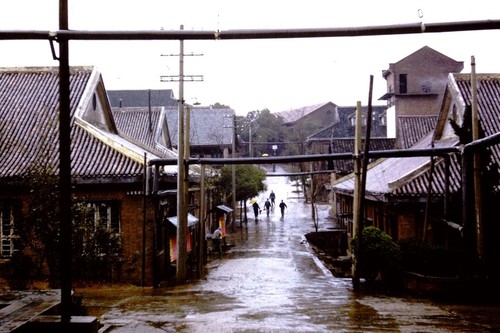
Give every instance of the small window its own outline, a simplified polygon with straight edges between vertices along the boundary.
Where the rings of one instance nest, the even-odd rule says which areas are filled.
[[[385,115],[381,115],[383,116],[379,116],[379,121],[380,125],[385,126],[386,124],[386,119]]]
[[[95,92],[92,97],[92,105],[94,112],[97,108],[97,98]]]
[[[365,115],[364,114],[362,115],[361,124],[363,127],[367,125],[367,120]],[[356,125],[356,116],[353,116],[349,118],[351,123],[351,126],[355,127]]]
[[[404,94],[408,93],[407,92],[407,74],[400,74],[399,77],[399,93]]]
[[[88,209],[87,212],[87,218],[93,221],[95,226],[99,225],[106,228],[111,229],[115,233],[120,233],[120,205],[118,201],[111,201],[101,201],[87,202],[86,205]]]
[[[11,202],[0,202],[0,218],[1,222],[0,227],[0,239],[1,237],[0,246],[0,253],[1,257],[6,258],[10,258],[17,249],[15,240],[18,238],[15,232],[15,219],[14,204]]]
[[[458,119],[457,114],[457,109],[456,104],[453,104],[452,106],[451,119],[456,122],[457,122]]]

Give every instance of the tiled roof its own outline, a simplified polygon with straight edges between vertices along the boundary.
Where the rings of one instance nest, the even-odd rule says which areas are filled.
[[[167,141],[160,141],[163,134],[160,120],[163,107],[153,107],[150,109],[147,107],[125,107],[123,108],[112,108],[113,115],[119,132],[121,136],[125,137],[136,144],[158,156],[162,156],[165,158],[178,156],[168,148],[167,142],[170,138],[166,138]]]
[[[414,196],[422,197],[428,193],[428,178],[430,170],[430,157],[412,157],[410,158],[391,158],[379,160],[370,166],[367,174],[366,195],[376,200],[385,200],[389,197]],[[481,127],[487,136],[500,132],[500,74],[482,74],[478,77],[478,110]],[[447,94],[454,96],[457,111],[463,110],[465,106],[471,104],[470,75],[462,74],[453,74],[450,78]],[[445,191],[445,170],[443,160],[439,159],[435,163],[435,171],[433,175],[432,195],[443,195]],[[456,156],[451,156],[450,175],[450,192],[458,191],[461,186],[461,176],[460,167]],[[348,194],[352,194],[355,182],[350,174],[336,183],[331,187],[335,191]],[[448,135],[433,142],[435,147],[450,147],[458,144],[458,138],[454,135]],[[411,148],[430,148],[434,133],[429,133]],[[448,109],[445,104],[439,117],[443,120],[437,123],[447,127]],[[491,148],[496,164],[500,162],[498,144]],[[453,94],[448,91],[454,89]]]
[[[414,145],[418,141],[426,135],[434,130],[435,126],[436,126],[437,116],[398,116],[399,127],[398,125],[399,136],[401,139],[402,149],[407,149]]]
[[[283,118],[284,122],[284,124],[290,123],[294,123],[295,122],[301,118],[313,112],[323,106],[329,103],[328,101],[327,103],[323,103],[302,107],[300,108],[283,111],[273,113],[275,114],[275,115]]]
[[[370,165],[367,173],[366,192],[367,197],[379,201],[384,201],[393,196],[401,196],[416,195],[421,196],[427,194],[427,174],[430,164],[430,157],[402,157],[400,158],[393,158],[381,159]],[[332,186],[335,191],[352,194],[354,187],[354,179],[352,173]],[[433,184],[433,193],[438,194],[443,194],[442,190],[444,183],[440,183],[443,177],[434,175],[433,182],[441,184]],[[425,148],[430,146],[432,135],[430,133],[412,148]],[[436,147],[447,147],[456,144],[457,140],[451,140],[449,139],[436,143]]]
[[[355,128],[351,122],[351,117],[355,117],[356,106],[340,106],[336,108],[338,115],[338,121],[334,122],[326,127],[308,137],[307,141],[329,138],[351,138],[355,136]],[[380,118],[385,116],[387,106],[372,106],[372,115],[371,138],[382,138],[387,137],[387,126],[380,122]],[[367,114],[368,107],[363,105],[362,110],[363,115]],[[366,129],[365,125],[362,130],[362,136],[364,137]]]
[[[354,152],[354,139],[332,139],[331,144],[332,149],[331,150],[331,154],[342,153],[347,153]],[[387,150],[394,149],[395,139],[374,138],[370,140],[370,151]],[[340,173],[346,174],[351,172],[354,170],[352,158],[346,160],[342,159],[340,160],[334,160],[333,162],[334,170]],[[365,140],[362,140],[363,148]]]
[[[177,106],[178,102],[174,97],[173,91],[169,88],[164,90],[107,90],[109,100],[112,107],[147,107],[151,106],[153,107],[157,106],[170,107]]]
[[[500,74],[477,74],[477,89],[478,111],[480,126],[484,132],[485,136],[489,136],[498,133],[500,130]],[[456,83],[462,97],[466,105],[472,105],[472,99],[470,79],[470,74],[453,74]],[[497,160],[500,162],[500,147],[496,144],[491,148]]]
[[[190,146],[228,146],[232,144],[233,136],[233,127],[232,118],[234,114],[234,110],[226,108],[221,109],[202,107],[192,107],[190,114]],[[176,147],[178,144],[178,110],[170,108],[164,110],[171,138],[172,145]]]
[[[59,140],[58,142],[59,128],[58,116],[59,100],[58,67],[48,68],[6,68],[0,69],[0,140],[2,144],[0,150],[0,178],[6,180],[21,177],[29,171],[31,166],[40,161],[45,161],[50,166],[50,171],[57,174],[58,170]],[[140,164],[119,153],[93,136],[74,122],[75,111],[82,98],[92,73],[92,68],[72,67],[70,78],[71,117],[72,121],[71,144],[72,176],[76,178],[101,177],[125,177],[141,175],[143,171]]]

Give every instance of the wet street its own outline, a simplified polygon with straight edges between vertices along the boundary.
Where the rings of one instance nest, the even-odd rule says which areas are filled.
[[[264,211],[255,222],[252,211],[248,211],[249,221],[240,228],[239,223],[234,229],[228,228],[227,242],[235,246],[222,255],[211,254],[207,265],[208,273],[203,280],[182,286],[153,289],[129,288],[96,293],[88,290],[76,290],[84,295],[84,303],[89,307],[90,315],[98,316],[100,322],[107,327],[106,332],[343,332],[500,332],[500,307],[447,304],[417,298],[362,295],[352,292],[351,280],[334,277],[315,256],[305,240],[304,234],[314,231],[310,207],[287,179],[282,177],[267,177],[268,190],[258,201],[261,207],[272,189],[275,193],[277,205],[283,199],[288,206],[282,219],[278,208],[267,217]],[[318,208],[319,230],[326,230],[334,226],[329,216],[329,206],[323,205]]]

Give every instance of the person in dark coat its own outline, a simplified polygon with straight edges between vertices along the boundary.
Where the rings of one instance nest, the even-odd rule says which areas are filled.
[[[260,207],[257,202],[254,202],[252,206],[254,211],[255,218],[257,221],[257,218],[259,213]]]
[[[287,208],[287,206],[283,201],[282,199],[281,202],[279,205],[281,212],[281,217],[284,217],[285,208]]]
[[[266,212],[266,213],[269,218],[270,207],[271,209],[271,204],[269,200],[270,199],[267,199],[264,205]]]
[[[274,190],[271,190],[270,197],[272,207],[276,206],[275,205],[275,199],[276,197],[274,192],[272,191]]]

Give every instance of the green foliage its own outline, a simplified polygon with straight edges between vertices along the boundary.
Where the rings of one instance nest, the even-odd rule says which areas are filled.
[[[58,215],[59,198],[58,179],[48,171],[47,166],[40,164],[32,167],[26,178],[30,191],[31,197],[29,201],[25,222],[19,226],[18,231],[21,247],[29,249],[32,261],[36,269],[35,275],[42,276],[44,264],[48,267],[49,275],[49,284],[51,288],[58,288],[60,279],[59,264],[60,252],[65,249],[60,249],[60,225]],[[122,262],[122,250],[120,236],[108,229],[106,220],[96,222],[85,203],[73,204],[72,237],[72,260],[77,278],[88,279],[108,279],[119,270]]]
[[[58,212],[59,198],[58,183],[57,178],[49,172],[47,167],[43,165],[38,165],[32,167],[26,178],[31,190],[30,191],[31,197],[28,206],[28,210],[25,223],[20,226],[19,231],[22,247],[28,247],[32,253],[32,258],[37,268],[40,275],[45,261],[49,270],[49,285],[54,288],[58,286],[59,276],[58,272],[60,251],[60,238]]]
[[[261,192],[266,190],[264,182],[266,175],[262,169],[251,165],[236,165],[236,201],[242,201],[256,196]],[[224,166],[221,170],[219,177],[215,179],[214,184],[217,190],[220,192],[221,196],[227,198],[227,203],[232,202],[232,166]]]
[[[85,280],[110,280],[114,279],[121,269],[123,262],[123,253],[121,237],[107,226],[107,219],[102,218],[98,221],[94,221],[93,208],[84,202],[79,202],[73,206],[73,220],[72,245],[74,253],[73,258],[74,271],[77,278]]]
[[[252,148],[254,157],[260,156],[264,153],[273,154],[272,145],[278,142],[284,142],[286,135],[285,129],[283,126],[283,119],[271,113],[268,109],[266,109],[259,111],[253,111],[248,113],[246,117],[237,117],[237,133],[241,140],[246,143],[253,142]],[[277,155],[280,155],[281,146],[278,145]],[[253,135],[250,141],[250,133]]]
[[[401,252],[399,245],[393,241],[391,237],[384,232],[377,228],[371,226],[363,229],[359,253],[355,253],[357,259],[358,259],[360,275],[370,281],[381,279],[382,282],[389,283],[398,278],[400,272]],[[353,246],[356,247],[358,239],[352,239]]]

